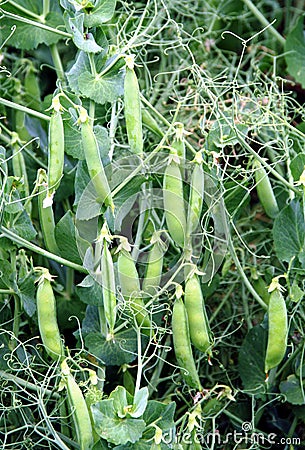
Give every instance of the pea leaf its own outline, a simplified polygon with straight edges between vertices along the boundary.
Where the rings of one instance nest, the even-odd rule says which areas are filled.
[[[305,163],[305,155],[302,153],[300,153],[293,158],[290,164],[290,168],[294,181],[298,182],[303,171],[304,171]]]
[[[98,359],[102,360],[105,365],[120,365],[129,363],[135,359],[137,355],[137,338],[136,333],[132,330],[125,330],[116,334],[113,339],[105,339],[105,337],[101,335],[100,331],[88,334],[85,339],[85,343],[90,353],[94,355]]]
[[[281,382],[279,387],[282,394],[286,395],[286,400],[290,403],[296,405],[304,405],[305,403],[305,399],[304,390],[305,386],[303,381],[303,390],[301,385],[302,381],[292,374],[285,380]]]
[[[111,70],[101,77],[94,76],[90,71],[86,71],[81,74],[78,79],[78,85],[80,92],[83,96],[95,101],[100,104],[104,104],[107,102],[114,102],[119,96],[123,95],[124,90],[123,86],[124,78],[124,74],[123,70],[116,72],[113,70]]]
[[[245,389],[257,394],[264,392],[265,379],[264,364],[267,342],[267,331],[261,325],[257,325],[250,330],[244,340],[240,349],[238,365],[239,365],[239,373]]]
[[[58,247],[60,251],[61,256],[73,262],[78,264],[82,264],[82,259],[80,254],[84,254],[86,249],[90,244],[78,236],[78,233],[73,220],[73,215],[71,211],[67,211],[67,212],[60,220],[56,225],[55,230],[55,236]]]
[[[7,18],[4,13],[3,17],[4,19],[1,24],[1,30],[4,38],[10,35],[12,26],[16,25],[16,30],[10,38],[9,40],[9,44],[17,48],[27,50],[35,49],[40,44],[50,45],[58,42],[63,37],[55,32],[47,31],[38,26],[34,26],[14,19]],[[55,29],[58,28],[63,29],[64,24],[63,21],[62,14],[57,2],[50,2],[50,11],[45,18],[43,24],[47,25]],[[16,0],[16,4],[39,16],[42,15],[42,2],[39,0]],[[19,9],[13,6],[11,6],[9,2],[3,2],[1,8],[18,16],[24,17],[29,19],[35,21],[32,17],[28,16],[23,12],[21,13]]]
[[[32,317],[36,311],[35,289],[34,280],[35,282],[35,277],[31,276],[27,276],[29,277],[24,278],[18,282],[18,294],[25,312],[27,313],[29,317]]]
[[[89,10],[84,9],[86,14],[84,23],[86,27],[97,27],[110,20],[114,13],[116,6],[116,0],[96,0],[94,3],[94,7]]]
[[[292,200],[289,205],[282,209],[281,211],[274,221],[273,232],[274,243],[276,254],[279,260],[290,262],[291,258],[297,257],[303,261],[304,250],[305,228],[303,213],[300,203],[296,200]]]
[[[304,89],[305,86],[305,76],[303,68],[305,64],[305,40],[304,36],[303,23],[304,19],[301,15],[293,28],[287,36],[285,44],[285,57],[289,74],[293,76],[297,82],[301,84]]]
[[[103,304],[102,289],[100,285],[94,279],[91,275],[87,275],[81,283],[76,286],[76,293],[80,299],[80,300],[89,305],[98,306],[104,305]]]
[[[13,287],[14,285],[12,275],[12,269],[11,265],[8,261],[4,260],[3,260],[1,261],[0,262],[0,289],[14,288]]]
[[[95,41],[94,36],[90,33],[84,33],[84,14],[81,14],[69,19],[68,23],[73,37],[72,38],[74,43],[79,49],[84,51],[88,53],[96,53],[100,52],[104,49],[98,45]]]
[[[116,445],[125,444],[129,442],[134,443],[140,439],[146,427],[144,420],[131,418],[121,418],[117,416],[114,404],[114,398],[108,398],[110,399],[100,401],[96,404],[91,406],[92,415],[94,423],[94,427],[97,434],[107,441]]]

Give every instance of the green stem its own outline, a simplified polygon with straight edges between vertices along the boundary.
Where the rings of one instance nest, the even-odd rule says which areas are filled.
[[[46,18],[46,17],[50,11],[50,0],[43,0],[43,17]]]
[[[28,16],[33,17],[31,18],[38,20],[36,21],[41,21],[42,17],[37,14],[32,11],[31,11],[26,8],[25,8],[21,5],[12,0],[9,0],[8,3],[12,6]]]
[[[50,121],[50,116],[48,116],[44,114],[34,110],[27,107],[8,100],[1,97],[0,98],[0,104],[17,110],[22,111],[30,115],[34,116],[38,118],[46,121]]]
[[[5,379],[14,383],[18,386],[21,386],[29,389],[38,393],[43,396],[47,395],[55,399],[59,399],[60,398],[60,394],[36,385],[22,378],[20,378],[3,370],[0,370],[0,378]]]
[[[63,37],[71,39],[72,35],[69,33],[60,30],[41,23],[40,22],[31,20],[17,15],[9,12],[0,8],[0,13],[2,13],[4,17],[7,17],[17,21],[25,23],[30,25],[34,27],[37,27],[56,34],[63,36]]]
[[[137,331],[137,343],[138,361],[137,374],[135,386],[135,390],[134,395],[138,394],[137,393],[140,389],[142,373],[142,354],[141,335],[140,328],[138,327],[136,331]]]
[[[68,267],[66,273],[66,282],[65,286],[66,290],[66,295],[70,300],[74,290],[74,269]]]
[[[16,243],[32,251],[45,257],[53,260],[63,265],[71,268],[83,273],[88,273],[88,271],[82,266],[78,264],[72,262],[54,254],[22,238],[8,229],[0,225],[0,232],[3,234],[0,237],[6,237]]]
[[[50,44],[50,50],[55,69],[57,77],[64,86],[65,84],[65,76],[60,55],[58,51],[58,48],[56,44],[52,44],[51,46]]]
[[[17,338],[19,334],[20,322],[21,307],[20,300],[19,296],[16,293],[14,296],[14,310],[13,329],[13,334],[14,336],[12,342],[12,349],[16,348],[17,342]]]
[[[235,284],[233,284],[225,295],[215,311],[213,313],[211,317],[210,318],[209,323],[211,324],[217,316],[220,311],[222,310],[224,305],[227,301],[231,294],[234,290],[235,288]]]
[[[284,46],[285,42],[286,42],[284,37],[272,26],[266,18],[258,9],[253,3],[251,0],[243,0],[243,1],[248,8],[252,11],[255,16],[261,23],[264,27],[268,27],[269,30],[281,45]]]

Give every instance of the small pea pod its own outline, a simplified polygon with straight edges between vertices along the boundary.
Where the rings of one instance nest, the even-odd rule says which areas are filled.
[[[211,344],[211,333],[208,322],[205,308],[204,301],[198,276],[194,273],[185,283],[185,293],[184,300],[188,318],[191,342],[197,349],[204,353],[209,351]]]
[[[178,363],[181,368],[181,372],[182,376],[188,385],[196,390],[201,391],[202,389],[192,352],[190,338],[188,319],[186,310],[182,298],[178,298],[175,302],[173,307],[172,322],[173,341],[176,358]]]
[[[187,231],[188,235],[189,235],[195,232],[200,222],[201,213],[203,204],[204,194],[204,173],[202,165],[202,156],[201,152],[198,152],[195,157],[193,170],[191,178],[189,200],[187,220]]]
[[[60,255],[59,250],[56,242],[55,235],[55,224],[53,211],[52,204],[48,201],[50,197],[47,191],[47,175],[44,169],[39,169],[37,178],[38,180],[39,191],[38,200],[38,208],[40,224],[44,242],[46,249],[55,254]]]
[[[123,249],[120,253],[118,259],[118,272],[122,295],[129,304],[131,309],[135,315],[137,323],[142,329],[143,333],[150,335],[150,331],[152,327],[149,316],[142,298],[140,290],[140,284],[135,262],[127,251]]]
[[[31,62],[27,67],[24,81],[25,93],[25,99],[27,106],[35,110],[40,111],[41,109],[41,95],[40,88],[38,80],[38,75],[37,77],[38,72]]]
[[[55,191],[59,186],[61,179],[63,175],[64,159],[64,131],[63,120],[61,111],[61,107],[58,95],[53,98],[52,103],[52,107],[53,111],[50,119],[49,126],[48,160],[48,183],[49,195],[53,195]]]
[[[176,244],[183,248],[185,243],[186,218],[185,211],[185,205],[183,193],[183,185],[182,176],[180,168],[180,164],[176,158],[170,156],[170,161],[165,170],[163,185],[163,201],[166,221],[168,230],[170,235]]]
[[[277,201],[267,173],[265,169],[259,161],[255,161],[254,164],[256,187],[258,197],[267,215],[271,218],[275,218],[279,212]]]
[[[82,107],[80,115],[81,137],[87,165],[90,177],[97,194],[97,201],[102,204],[109,206],[113,209],[114,207],[111,192],[100,155],[98,144],[87,114],[86,110]]]
[[[63,342],[60,336],[57,320],[56,311],[56,303],[55,298],[51,284],[52,277],[47,269],[43,269],[42,274],[38,282],[37,295],[37,306],[38,324],[41,337],[43,343],[47,352],[53,360],[58,360],[58,358],[63,358],[64,354]]]
[[[85,399],[81,390],[70,371],[65,358],[61,364],[61,368],[63,376],[66,386],[67,390],[67,394],[69,405],[71,410],[76,433],[78,443],[81,450],[90,450],[92,447],[94,442],[93,437],[93,431],[89,413]]]
[[[114,269],[112,257],[107,245],[106,239],[104,239],[102,253],[101,261],[102,283],[103,300],[106,320],[109,327],[110,334],[113,334],[114,328],[116,321],[116,313],[117,309],[116,304],[116,290]]]
[[[265,372],[267,373],[273,368],[280,364],[284,357],[286,352],[287,346],[288,325],[286,304],[278,284],[270,295],[268,309],[268,340],[265,358]],[[274,285],[277,283],[276,279],[272,281]]]
[[[142,109],[142,122],[145,127],[151,131],[156,135],[160,137],[163,137],[164,134],[156,121],[147,109],[143,108]]]
[[[145,294],[148,294],[149,297],[155,295],[160,285],[162,274],[164,254],[164,245],[160,238],[159,233],[155,233],[152,238],[152,247],[149,252],[146,271],[142,284],[142,288]]]
[[[139,85],[134,69],[134,56],[126,56],[126,73],[124,83],[124,110],[126,125],[128,141],[132,153],[137,154],[142,157],[143,155],[143,144],[142,121],[142,116]]]

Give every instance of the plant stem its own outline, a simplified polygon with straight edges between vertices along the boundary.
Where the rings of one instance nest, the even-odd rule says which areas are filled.
[[[31,11],[26,8],[25,8],[21,5],[12,0],[9,0],[8,3],[12,6],[17,9],[21,12],[26,14],[28,16],[33,17],[31,18],[38,20],[36,21],[41,21],[41,16],[40,16],[32,11]]]
[[[21,311],[20,299],[18,295],[16,293],[14,296],[14,310],[13,329],[13,333],[14,337],[12,341],[12,349],[15,349],[17,344],[17,338],[19,334],[20,320],[20,313],[21,315],[20,309]]]
[[[61,58],[59,54],[57,44],[53,44],[51,45],[50,46],[50,50],[55,69],[57,76],[57,77],[63,85],[63,86],[66,84],[65,79],[64,70],[62,64]]]
[[[286,41],[284,37],[273,27],[265,17],[258,9],[253,3],[251,0],[243,0],[243,1],[248,8],[252,11],[256,18],[260,21],[262,25],[266,27],[267,26],[270,31],[277,40],[283,47]]]
[[[0,98],[0,104],[17,110],[22,111],[30,115],[34,116],[38,118],[46,121],[50,121],[50,116],[44,114],[34,110],[27,107],[8,100],[1,97]]]
[[[1,378],[5,379],[14,383],[18,386],[21,386],[27,388],[40,394],[48,395],[49,396],[55,399],[59,399],[61,395],[57,393],[47,389],[42,389],[42,387],[30,382],[27,380],[18,377],[3,370],[0,370],[0,378]]]
[[[45,18],[47,16],[50,11],[50,0],[43,0],[43,17]]]
[[[66,294],[69,299],[71,299],[72,293],[73,295],[74,285],[74,269],[73,269],[70,267],[68,267],[66,271],[66,284],[65,286],[66,290]]]
[[[88,273],[87,269],[80,265],[72,262],[54,254],[22,238],[5,227],[1,226],[0,231],[2,234],[0,237],[6,237],[16,243],[23,247],[27,248],[32,251],[45,257],[53,260],[63,265],[71,268],[83,273]]]
[[[52,27],[51,27],[40,22],[31,20],[17,15],[9,12],[0,8],[0,13],[2,13],[4,17],[7,17],[17,21],[25,23],[30,25],[34,27],[37,27],[56,34],[63,36],[63,37],[71,39],[72,35],[71,34]]]

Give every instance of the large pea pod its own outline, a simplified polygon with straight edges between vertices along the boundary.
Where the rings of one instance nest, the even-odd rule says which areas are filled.
[[[134,60],[133,56],[126,56],[126,71],[124,83],[124,111],[128,141],[132,153],[137,154],[142,157],[143,155],[143,144],[142,121],[142,116],[139,85],[134,69]]]
[[[175,301],[173,308],[172,321],[173,342],[176,358],[181,370],[181,375],[189,386],[199,391],[203,390],[202,389],[192,352],[189,329],[188,319],[186,309],[181,297]]]
[[[164,254],[164,249],[163,244],[159,236],[153,236],[152,241],[152,247],[149,252],[147,263],[147,266],[145,274],[142,285],[142,288],[146,296],[146,293],[150,297],[155,295],[160,285],[162,274]]]
[[[283,359],[285,355],[287,347],[288,324],[286,304],[282,294],[279,288],[275,288],[270,295],[268,309],[268,340],[265,358],[265,372],[268,373],[270,369],[278,366]]]
[[[174,158],[171,159],[165,170],[163,185],[163,202],[167,227],[170,235],[176,244],[183,248],[185,243],[186,220],[184,199],[183,194],[183,181],[179,162]]]
[[[66,384],[68,401],[71,410],[76,433],[77,439],[79,446],[80,450],[90,450],[92,447],[94,442],[93,437],[93,431],[90,416],[86,402],[81,390],[70,371],[70,370],[65,359],[61,364],[62,373]]]
[[[253,166],[255,171],[256,188],[258,197],[267,215],[271,218],[275,218],[278,214],[279,210],[276,198],[267,173],[265,169],[259,161],[255,161]]]
[[[64,129],[60,103],[59,96],[55,96],[52,102],[53,111],[50,119],[49,126],[48,160],[48,183],[49,195],[54,194],[55,190],[59,187],[60,182],[63,175],[64,161]]]
[[[116,320],[116,313],[117,309],[116,304],[116,290],[114,269],[112,257],[107,244],[106,239],[104,239],[103,246],[101,262],[102,284],[103,300],[106,320],[109,327],[110,334],[113,334],[115,324]]]
[[[191,342],[196,348],[202,352],[208,352],[211,346],[211,332],[209,326],[203,297],[199,279],[197,275],[193,274],[185,283],[185,293],[184,300],[188,318]]]
[[[126,250],[121,250],[118,259],[118,272],[122,295],[128,303],[135,316],[137,323],[142,329],[143,333],[150,335],[151,328],[152,328],[150,319],[141,295],[139,278],[134,260]]]
[[[110,189],[101,158],[97,141],[86,111],[82,109],[80,117],[81,135],[82,142],[89,174],[97,194],[97,201],[102,204],[109,206],[113,209],[114,207]]]
[[[42,234],[46,249],[52,253],[59,254],[59,250],[56,242],[55,235],[55,224],[53,211],[52,206],[48,200],[49,196],[47,192],[47,177],[46,173],[44,169],[39,169],[38,174],[38,183],[39,187],[38,202],[38,207],[39,217]]]
[[[198,152],[195,157],[193,171],[192,171],[190,187],[189,200],[187,220],[187,230],[188,236],[194,232],[195,232],[200,222],[201,213],[203,204],[204,194],[204,173],[202,165],[202,156],[201,152]]]
[[[56,312],[56,303],[55,298],[51,284],[52,277],[47,269],[43,269],[39,282],[37,290],[37,305],[38,325],[42,341],[48,354],[55,360],[64,356],[64,352],[63,343],[59,331]]]

